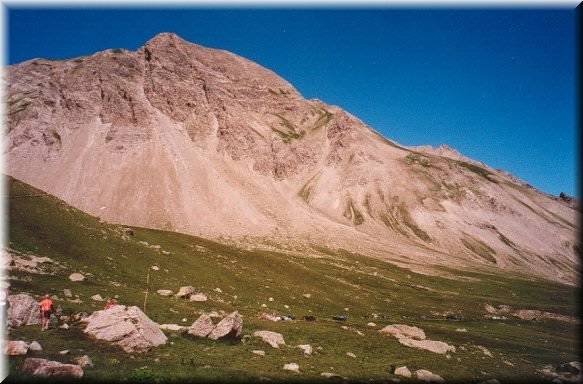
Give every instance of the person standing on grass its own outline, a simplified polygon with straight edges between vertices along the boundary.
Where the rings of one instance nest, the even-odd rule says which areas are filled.
[[[48,294],[45,294],[44,297],[39,304],[40,313],[41,317],[41,330],[48,330],[50,321],[50,317],[54,310],[54,304],[52,300]]]

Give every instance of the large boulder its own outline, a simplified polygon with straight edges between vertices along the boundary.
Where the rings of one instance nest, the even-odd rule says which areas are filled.
[[[136,306],[127,307],[123,305],[118,305],[107,309],[94,312],[93,314],[80,321],[87,323],[84,332],[98,339],[110,342],[119,346],[126,352],[130,353],[147,351],[153,347],[167,343],[167,338],[160,329],[159,325],[150,319]]]
[[[26,342],[22,341],[7,341],[5,347],[5,354],[11,356],[26,355],[28,351],[29,347],[29,346]]]
[[[239,313],[235,311],[224,318],[215,326],[208,336],[208,338],[215,340],[228,336],[239,337],[242,331],[242,319]]]
[[[24,325],[35,325],[40,324],[40,314],[39,305],[33,297],[27,294],[21,293],[14,295],[9,295],[8,297],[9,307],[7,312],[8,324],[12,327],[18,327]]]
[[[212,332],[215,327],[210,316],[206,314],[202,314],[190,327],[187,333],[197,337],[206,337]]]
[[[253,336],[261,338],[262,340],[270,345],[274,348],[279,348],[280,345],[285,345],[285,342],[283,337],[280,333],[269,331],[257,331],[253,333]]]
[[[57,378],[66,379],[83,377],[83,370],[79,365],[69,364],[65,364],[55,361],[51,361],[39,358],[27,358],[24,362],[22,368],[23,373],[35,376]]]

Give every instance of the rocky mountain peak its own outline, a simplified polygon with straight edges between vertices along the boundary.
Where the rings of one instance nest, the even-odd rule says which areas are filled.
[[[410,265],[478,266],[513,269],[573,282],[576,277],[575,234],[577,213],[570,204],[519,184],[511,176],[464,157],[451,148],[403,147],[387,139],[346,111],[317,100],[305,100],[292,85],[270,70],[230,52],[192,44],[171,33],[158,34],[135,52],[118,48],[66,61],[34,60],[8,67],[8,127],[7,173],[65,200],[69,204],[111,222],[177,231],[214,238],[302,247],[320,243]]]

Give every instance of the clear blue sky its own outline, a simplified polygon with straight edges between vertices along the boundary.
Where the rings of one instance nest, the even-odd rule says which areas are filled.
[[[561,191],[577,196],[577,146],[575,69],[575,12],[569,9],[505,10],[447,9],[312,9],[294,10],[272,9],[120,9],[13,9],[8,9],[8,62],[14,63],[36,57],[69,58],[109,48],[136,49],[155,34],[165,31],[175,32],[187,40],[207,46],[226,49],[251,59],[273,70],[292,83],[307,98],[315,98],[343,107],[388,137],[406,145],[448,144],[468,156],[517,175],[541,190],[555,194]]]

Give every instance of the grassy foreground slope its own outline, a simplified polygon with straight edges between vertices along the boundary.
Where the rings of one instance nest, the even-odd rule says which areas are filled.
[[[547,365],[577,360],[576,324],[556,321],[490,320],[484,318],[484,304],[506,304],[517,308],[538,309],[574,316],[575,309],[575,288],[557,283],[502,274],[458,273],[458,280],[416,274],[387,263],[339,250],[320,249],[312,254],[294,255],[276,252],[243,250],[195,237],[163,231],[133,228],[133,235],[127,235],[122,226],[103,223],[51,196],[13,179],[9,179],[9,247],[15,251],[49,257],[63,265],[53,276],[10,271],[11,293],[26,292],[37,295],[47,292],[57,296],[65,314],[101,309],[103,304],[89,298],[97,293],[106,298],[118,294],[120,303],[143,307],[147,275],[150,270],[150,291],[146,311],[148,316],[158,323],[191,324],[201,312],[238,310],[243,315],[243,335],[249,335],[258,330],[270,330],[282,333],[287,345],[276,350],[254,337],[238,342],[195,339],[187,335],[169,334],[169,343],[147,353],[130,355],[116,348],[87,338],[79,326],[42,332],[35,326],[23,327],[9,331],[10,340],[38,340],[45,349],[35,355],[65,362],[84,354],[90,355],[96,367],[85,369],[85,378],[91,380],[185,380],[247,381],[268,378],[278,381],[320,381],[322,372],[333,372],[354,381],[387,381],[395,377],[389,373],[389,366],[407,365],[411,369],[427,369],[451,381],[478,382],[492,378],[502,381],[539,381],[544,377],[536,371]],[[453,344],[458,350],[449,357],[402,346],[395,338],[379,335],[378,329],[393,322],[423,327],[428,338]],[[156,295],[156,289],[176,290],[183,285],[191,285],[210,296],[207,302],[190,302]],[[296,315],[296,321],[274,322],[257,319],[262,312]],[[11,377],[18,380],[22,358],[11,358],[9,362]],[[447,320],[431,312],[453,311],[463,318],[457,322]],[[70,282],[67,277],[71,272],[80,272],[89,276],[84,282]],[[65,301],[63,294],[65,288],[71,289],[83,303]],[[300,365],[300,374],[282,370],[283,364],[293,362]],[[311,356],[304,356],[297,344],[311,344],[315,351]],[[335,322],[331,317],[338,314],[348,314],[347,322]],[[318,321],[310,322],[302,320],[303,315],[314,315]],[[486,356],[477,346],[487,347],[493,357]],[[264,358],[251,353],[257,349],[266,351]],[[67,356],[58,354],[65,349],[71,350]]]

